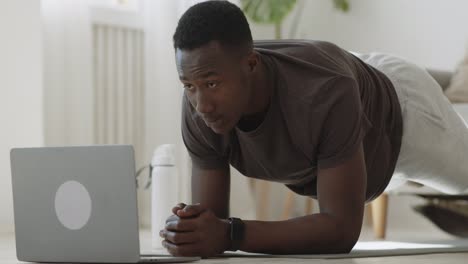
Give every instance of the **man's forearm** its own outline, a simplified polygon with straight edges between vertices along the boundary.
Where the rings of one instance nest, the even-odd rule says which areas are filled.
[[[230,176],[229,165],[226,164],[225,168],[217,169],[202,169],[194,165],[192,168],[192,176],[191,180],[192,190],[192,203],[199,203],[212,210],[217,217],[225,219],[229,216],[230,181]]]
[[[283,221],[268,222],[264,221],[245,221],[245,236],[240,248],[241,251],[274,254],[309,254],[320,253],[324,254],[329,253],[346,253],[350,251],[359,237],[360,227],[358,232],[346,229],[353,228],[339,221],[336,217],[326,214],[314,214],[306,216]]]

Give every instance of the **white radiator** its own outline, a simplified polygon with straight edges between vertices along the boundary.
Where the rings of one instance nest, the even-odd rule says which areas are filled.
[[[145,71],[144,64],[144,32],[140,29],[124,26],[93,23],[93,68],[94,108],[94,130],[93,135],[95,144],[129,144],[134,145],[137,164],[141,164],[143,156],[144,136],[144,77]]]

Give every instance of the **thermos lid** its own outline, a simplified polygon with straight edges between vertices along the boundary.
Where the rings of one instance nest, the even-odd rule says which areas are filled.
[[[174,144],[164,144],[157,147],[154,152],[153,155],[151,163],[152,166],[174,166],[175,164],[175,148]]]

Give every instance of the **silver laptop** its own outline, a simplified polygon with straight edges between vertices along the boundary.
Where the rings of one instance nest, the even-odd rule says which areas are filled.
[[[132,146],[122,145],[102,146],[25,148],[12,149],[10,154],[12,177],[17,257],[19,261],[41,262],[105,262],[110,263],[163,262],[186,262],[199,260],[200,258],[176,257],[157,255],[140,255],[134,152]]]

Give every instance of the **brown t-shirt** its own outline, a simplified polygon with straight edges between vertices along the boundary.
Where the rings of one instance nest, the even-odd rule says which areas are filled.
[[[228,135],[220,135],[213,132],[198,115],[185,96],[183,101],[182,132],[184,142],[194,163],[203,168],[216,168],[225,167],[228,162],[245,176],[279,182],[301,195],[316,196],[317,170],[337,166],[356,152],[359,144],[363,142],[367,174],[367,201],[373,199],[384,190],[392,176],[400,149],[402,133],[402,120],[400,107],[396,93],[389,79],[382,73],[336,45],[320,41],[255,41],[255,50],[259,52],[275,84],[269,107],[261,124],[254,131],[245,132],[236,126]]]

